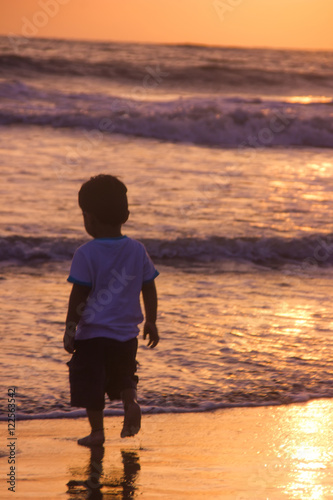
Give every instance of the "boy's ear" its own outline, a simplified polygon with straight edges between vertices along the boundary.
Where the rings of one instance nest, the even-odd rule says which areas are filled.
[[[127,210],[127,214],[124,216],[122,221],[121,224],[125,224],[127,221],[129,217],[130,212],[131,211]]]
[[[85,221],[90,222],[92,222],[94,217],[93,215],[87,212],[83,211],[82,213]]]
[[[91,232],[95,226],[96,224],[96,219],[94,215],[90,213],[86,212],[83,212],[84,224],[86,229],[89,234],[91,234]]]

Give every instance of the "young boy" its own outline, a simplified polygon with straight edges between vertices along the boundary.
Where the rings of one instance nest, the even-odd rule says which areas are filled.
[[[122,399],[125,413],[123,428],[121,432],[121,438],[135,435],[140,429],[141,421],[141,411],[137,401],[137,390],[136,361],[138,325],[143,319],[140,304],[140,292],[142,292],[146,319],[143,330],[144,339],[149,336],[148,346],[154,349],[160,340],[156,326],[157,296],[154,280],[158,274],[143,245],[137,241],[122,235],[121,227],[127,220],[129,215],[127,197],[127,187],[118,179],[110,175],[98,175],[83,184],[79,192],[79,205],[83,213],[85,229],[94,239],[77,249],[74,255],[68,279],[73,285],[70,296],[64,338],[64,349],[73,355],[68,364],[70,377],[71,405],[86,408],[91,428],[91,434],[77,441],[81,445],[88,446],[101,445],[104,441],[103,414],[105,393],[112,399]]]

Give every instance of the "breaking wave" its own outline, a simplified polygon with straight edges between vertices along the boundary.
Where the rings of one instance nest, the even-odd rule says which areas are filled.
[[[102,133],[113,133],[158,139],[168,141],[220,147],[255,148],[275,146],[290,146],[333,147],[333,101],[313,102],[307,104],[258,99],[210,97],[192,97],[175,99],[167,101],[144,101],[135,99],[97,94],[67,93],[43,91],[19,82],[0,83],[0,96],[4,98],[0,113],[0,125],[19,124],[91,130],[96,130]]]
[[[175,262],[179,261],[198,262],[214,262],[226,260],[247,261],[255,264],[271,266],[293,263],[304,264],[305,268],[315,265],[328,264],[333,265],[333,235],[324,236],[312,235],[301,238],[286,239],[278,237],[264,238],[245,237],[231,238],[216,236],[204,239],[194,238],[178,238],[174,240],[148,239],[142,240],[152,258],[159,261]],[[70,260],[76,248],[85,241],[73,239],[43,238],[16,236],[10,236],[0,239],[0,262],[5,263],[10,262],[20,264],[33,265],[37,262]]]

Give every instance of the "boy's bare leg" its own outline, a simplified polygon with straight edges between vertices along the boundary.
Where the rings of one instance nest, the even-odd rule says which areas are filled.
[[[105,439],[104,435],[103,420],[103,410],[91,410],[87,409],[87,414],[91,428],[91,434],[85,437],[78,440],[78,444],[85,446],[98,446],[103,444]]]
[[[134,389],[127,389],[123,391],[122,390],[121,395],[124,407],[124,411],[125,415],[123,428],[121,432],[121,438],[133,436],[139,432],[141,425],[141,410],[139,405],[137,401],[137,391]]]

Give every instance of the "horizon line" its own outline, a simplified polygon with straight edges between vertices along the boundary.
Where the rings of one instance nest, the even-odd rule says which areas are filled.
[[[262,50],[291,51],[320,52],[333,52],[333,48],[320,48],[298,47],[269,46],[259,45],[234,45],[220,44],[222,45],[194,42],[165,42],[143,41],[106,39],[88,38],[69,38],[61,36],[31,36],[27,37],[13,32],[7,33],[0,33],[0,38],[20,38],[28,40],[49,40],[75,42],[108,43],[113,43],[137,45],[151,45],[170,46],[194,47],[217,48],[235,49]]]

